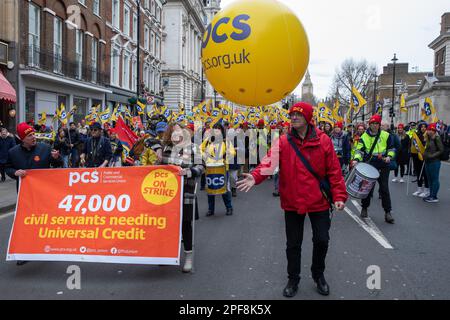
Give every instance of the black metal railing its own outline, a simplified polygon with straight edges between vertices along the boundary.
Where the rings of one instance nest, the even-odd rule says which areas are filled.
[[[50,72],[74,79],[94,83],[101,85],[108,85],[110,80],[109,74],[100,72],[98,69],[93,67],[78,59],[70,60],[61,55],[43,49],[35,46],[26,46],[23,53],[26,60],[25,62],[27,66]]]

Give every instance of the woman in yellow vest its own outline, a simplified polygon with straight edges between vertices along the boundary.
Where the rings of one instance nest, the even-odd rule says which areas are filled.
[[[208,211],[206,215],[208,217],[213,216],[215,212],[215,194],[221,194],[226,208],[226,215],[233,215],[232,198],[229,180],[229,165],[227,157],[234,157],[236,152],[232,144],[227,142],[224,128],[221,121],[220,121],[214,125],[211,136],[202,143],[201,149],[206,166],[206,177],[208,188]]]

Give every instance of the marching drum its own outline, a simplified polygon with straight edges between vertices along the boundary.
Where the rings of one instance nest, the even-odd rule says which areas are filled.
[[[206,164],[206,183],[207,187],[206,190],[208,195],[219,195],[227,193],[227,185],[226,166],[223,164]]]
[[[354,167],[347,179],[346,182],[347,193],[354,198],[363,200],[367,198],[374,187],[376,182],[380,175],[378,170],[374,167],[366,163],[360,163]]]

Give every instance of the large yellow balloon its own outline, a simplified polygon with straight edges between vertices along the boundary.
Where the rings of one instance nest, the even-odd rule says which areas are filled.
[[[204,34],[202,49],[202,62],[207,78],[217,92],[230,101],[247,106],[256,106],[272,104],[280,100],[292,92],[298,85],[305,73],[309,62],[309,45],[306,33],[297,16],[286,6],[275,0],[241,0],[231,4],[219,12],[214,18]]]

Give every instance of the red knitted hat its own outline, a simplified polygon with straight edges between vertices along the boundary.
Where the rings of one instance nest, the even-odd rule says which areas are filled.
[[[428,125],[427,130],[431,130],[436,132],[437,131],[436,124],[437,123],[432,123]]]
[[[369,119],[369,124],[376,123],[377,123],[381,124],[382,120],[381,116],[377,114],[373,116],[372,116],[370,120]]]
[[[291,107],[289,111],[289,115],[290,115],[295,112],[298,112],[302,114],[307,122],[307,123],[311,123],[311,121],[313,117],[313,107],[309,104],[302,102],[300,102]]]
[[[35,129],[26,123],[21,123],[19,124],[18,124],[16,129],[17,131],[17,133],[20,139],[23,140],[30,134],[35,132]]]

